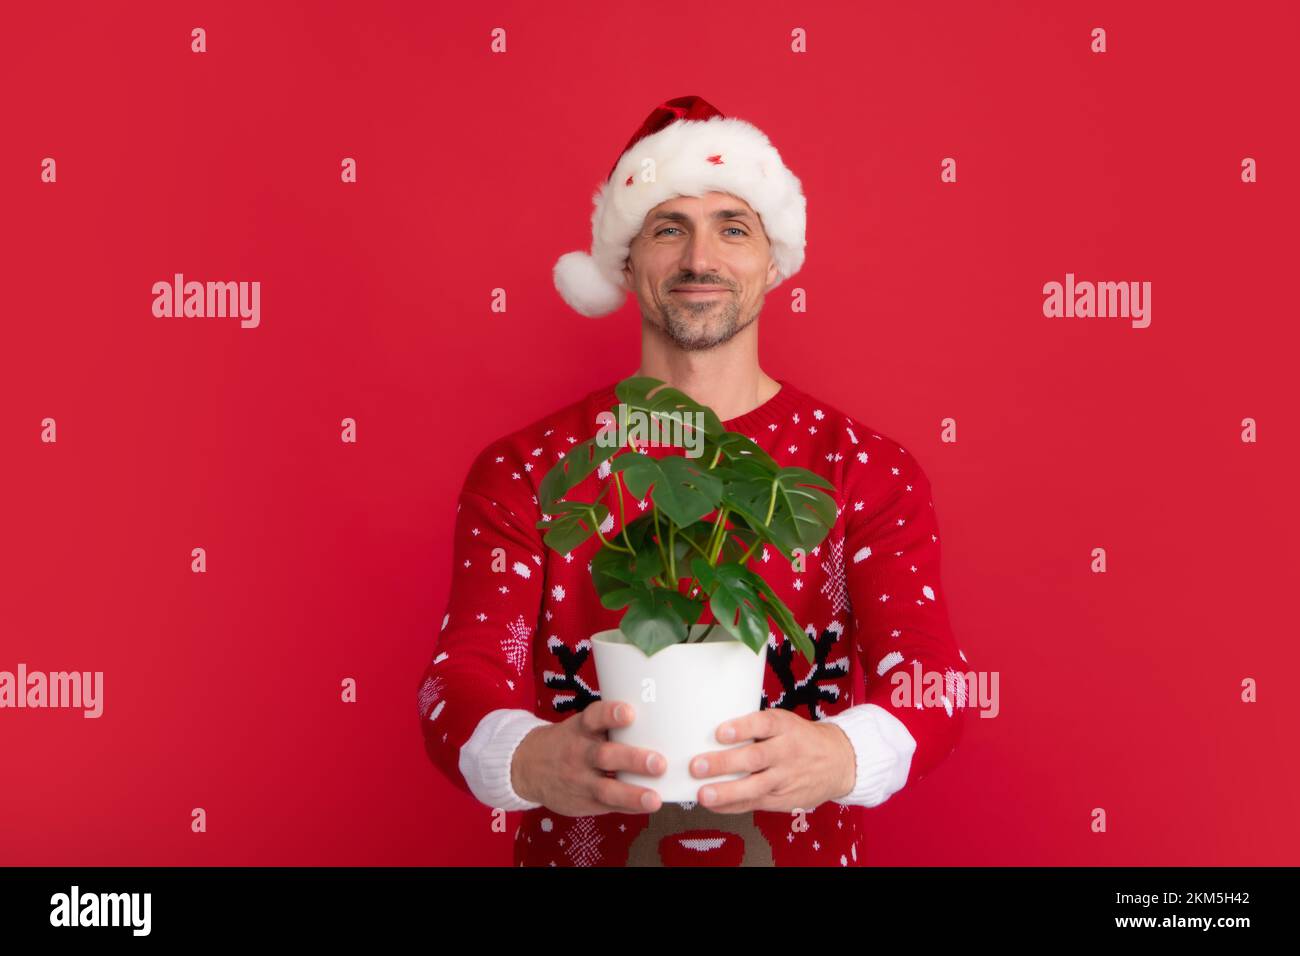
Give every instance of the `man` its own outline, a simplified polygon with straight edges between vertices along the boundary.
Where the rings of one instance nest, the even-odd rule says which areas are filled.
[[[615,771],[662,774],[663,755],[608,741],[607,730],[633,721],[637,702],[601,699],[588,638],[622,616],[600,605],[589,572],[595,537],[564,556],[542,545],[537,487],[557,458],[598,430],[597,414],[616,405],[613,383],[485,447],[472,465],[458,504],[450,603],[418,696],[427,753],[452,781],[490,807],[526,811],[514,842],[518,865],[861,865],[863,813],[933,769],[958,741],[965,704],[965,659],[953,639],[940,586],[937,527],[928,480],[917,462],[897,443],[759,368],[758,319],[766,293],[799,269],[804,257],[805,203],[800,184],[762,133],[695,97],[680,97],[658,107],[631,139],[596,198],[592,254],[568,253],[555,265],[556,286],[565,301],[585,316],[607,315],[635,291],[642,315],[641,374],[663,380],[716,412],[729,430],[748,435],[782,463],[813,469],[836,485],[840,513],[828,538],[796,567],[768,548],[750,562],[785,600],[818,649],[811,666],[778,629],[769,637],[762,707],[718,728],[719,748],[691,761],[701,785],[696,803],[664,805],[655,790],[618,781]],[[938,700],[895,693],[893,675],[942,674]],[[854,703],[853,660],[864,674],[865,699]],[[636,517],[646,505],[628,495],[624,505]],[[724,783],[707,779],[737,771],[748,776]],[[586,482],[608,478],[606,465]]]

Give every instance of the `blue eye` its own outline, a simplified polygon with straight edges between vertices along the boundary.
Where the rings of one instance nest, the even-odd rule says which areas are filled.
[[[735,231],[742,237],[748,234],[740,227],[727,227],[726,231]],[[656,235],[662,235],[671,230],[678,231],[678,227],[666,227],[657,232]]]

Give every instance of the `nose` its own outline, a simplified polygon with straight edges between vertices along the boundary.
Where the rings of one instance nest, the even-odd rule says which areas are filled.
[[[682,255],[679,265],[683,271],[699,276],[717,272],[717,261],[716,238],[709,229],[692,231],[683,244]]]

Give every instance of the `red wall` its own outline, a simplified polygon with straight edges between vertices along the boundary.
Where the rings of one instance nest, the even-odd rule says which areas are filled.
[[[873,861],[882,864],[1283,864],[1297,861],[1294,679],[1300,659],[1290,604],[1297,572],[1295,300],[1297,13],[1284,2],[1198,10],[1179,4],[424,4],[195,3],[7,5],[0,30],[4,109],[0,178],[6,322],[0,354],[0,669],[103,670],[105,713],[0,710],[0,864],[508,864],[514,826],[492,833],[489,812],[438,777],[420,745],[415,694],[445,603],[455,498],[472,455],[489,440],[636,368],[639,342],[635,303],[601,321],[568,312],[550,283],[555,258],[590,243],[590,195],[644,115],[662,99],[693,92],[765,129],[804,183],[810,209],[806,267],[769,298],[762,324],[764,366],[906,444],[929,473],[945,541],[944,581],[959,641],[977,667],[1000,671],[1000,715],[970,720],[962,744],[933,776],[871,812]],[[261,281],[261,323],[153,317],[151,285],[178,272],[192,279]],[[1042,285],[1070,273],[1083,280],[1152,282],[1152,322],[1044,318]],[[809,312],[789,312],[789,288],[807,289]],[[358,680],[358,703],[339,702],[342,678]],[[344,416],[358,420],[357,444],[338,440]],[[790,30],[807,29],[808,53],[790,52]],[[507,54],[489,52],[492,28],[506,28]],[[345,156],[358,160],[358,183],[339,182]],[[958,182],[940,183],[942,158],[957,159]],[[508,313],[489,311],[492,289],[507,289]],[[207,29],[207,53],[190,52],[193,27]],[[207,573],[190,572],[193,547],[207,549]],[[1107,29],[1107,53],[1089,52],[1095,26]],[[1242,158],[1258,161],[1258,183],[1241,182]],[[192,808],[207,810],[207,833],[190,832]],[[57,160],[57,183],[40,182],[43,158]],[[57,443],[39,440],[44,417],[57,420]],[[1245,417],[1258,421],[1258,442],[1240,441]],[[1107,573],[1089,571],[1096,547],[1107,549]],[[1107,833],[1090,830],[1095,807],[1107,810]],[[1258,682],[1258,702],[1239,699],[1246,677]],[[959,441],[939,440],[950,416]]]

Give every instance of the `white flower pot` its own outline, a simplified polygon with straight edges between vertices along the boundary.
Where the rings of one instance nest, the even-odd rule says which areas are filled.
[[[629,702],[636,712],[632,724],[609,730],[609,740],[662,753],[668,764],[664,774],[657,776],[624,771],[615,773],[618,780],[656,790],[664,802],[694,802],[705,783],[735,780],[748,775],[744,772],[697,778],[690,773],[690,760],[701,754],[752,743],[752,737],[725,745],[715,737],[719,724],[760,709],[768,645],[756,652],[718,626],[705,642],[674,644],[649,657],[616,629],[597,632],[591,638],[601,700]],[[710,626],[697,624],[691,627],[690,637],[695,640]]]

